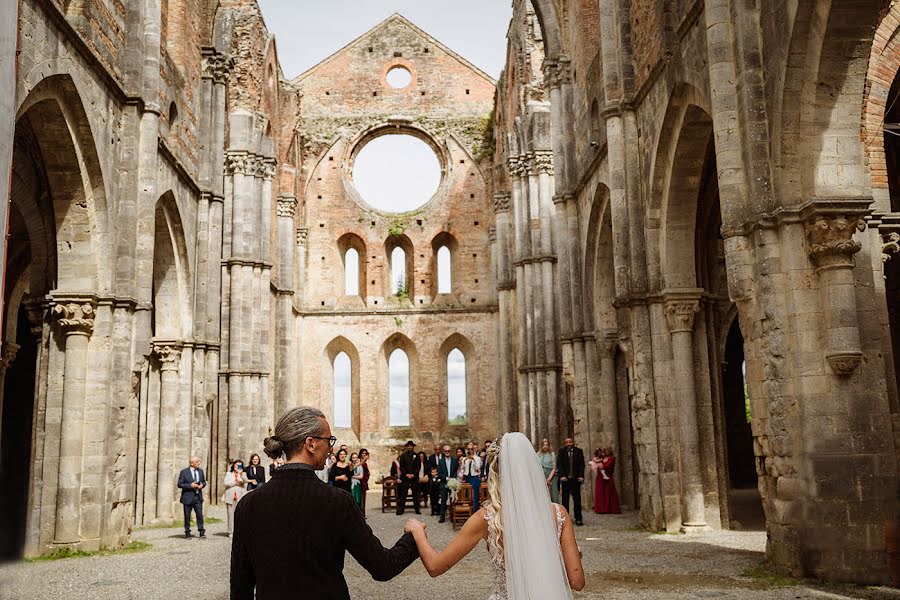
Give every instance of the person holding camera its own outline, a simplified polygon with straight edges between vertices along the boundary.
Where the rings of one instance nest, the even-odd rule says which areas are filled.
[[[473,514],[478,511],[481,480],[480,476],[482,461],[480,457],[476,452],[476,445],[473,443],[469,443],[466,449],[466,455],[463,461],[463,466],[465,481],[472,486],[473,509]]]
[[[231,470],[225,475],[224,482],[225,490],[223,494],[223,501],[225,502],[227,510],[227,518],[228,536],[232,537],[234,530],[234,513],[238,503],[243,496],[247,493],[246,488],[248,481],[246,474],[244,473],[242,461],[236,460],[231,463]]]

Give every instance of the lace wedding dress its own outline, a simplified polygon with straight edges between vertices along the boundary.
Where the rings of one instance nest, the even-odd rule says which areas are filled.
[[[489,506],[485,508],[484,517],[488,524],[488,535],[487,544],[492,566],[494,581],[494,592],[487,600],[509,600],[507,589],[507,573],[501,549],[497,545],[492,542],[493,538],[493,511]],[[556,515],[556,531],[557,541],[560,539],[563,525],[567,519],[562,515],[559,504],[553,504]]]

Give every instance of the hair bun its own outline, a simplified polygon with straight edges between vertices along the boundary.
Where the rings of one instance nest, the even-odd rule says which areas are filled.
[[[264,443],[264,453],[272,459],[280,458],[283,455],[285,450],[284,445],[276,436],[270,436],[265,438]]]

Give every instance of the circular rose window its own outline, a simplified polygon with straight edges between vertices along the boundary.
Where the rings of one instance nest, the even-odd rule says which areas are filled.
[[[354,185],[364,201],[377,210],[394,213],[401,213],[416,210],[428,202],[438,190],[441,179],[441,166],[438,158],[431,146],[417,137],[407,134],[387,134],[375,138],[366,143],[358,153],[353,164],[352,174]]]
[[[386,81],[391,88],[399,90],[408,87],[412,81],[412,73],[406,68],[402,66],[395,66],[388,71],[386,75]]]

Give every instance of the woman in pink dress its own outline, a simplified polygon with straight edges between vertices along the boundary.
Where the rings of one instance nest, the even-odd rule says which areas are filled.
[[[590,461],[595,473],[595,489],[594,512],[600,514],[621,514],[621,510],[617,491],[614,479],[615,459],[612,447],[599,450],[599,457],[595,456],[595,460]]]

